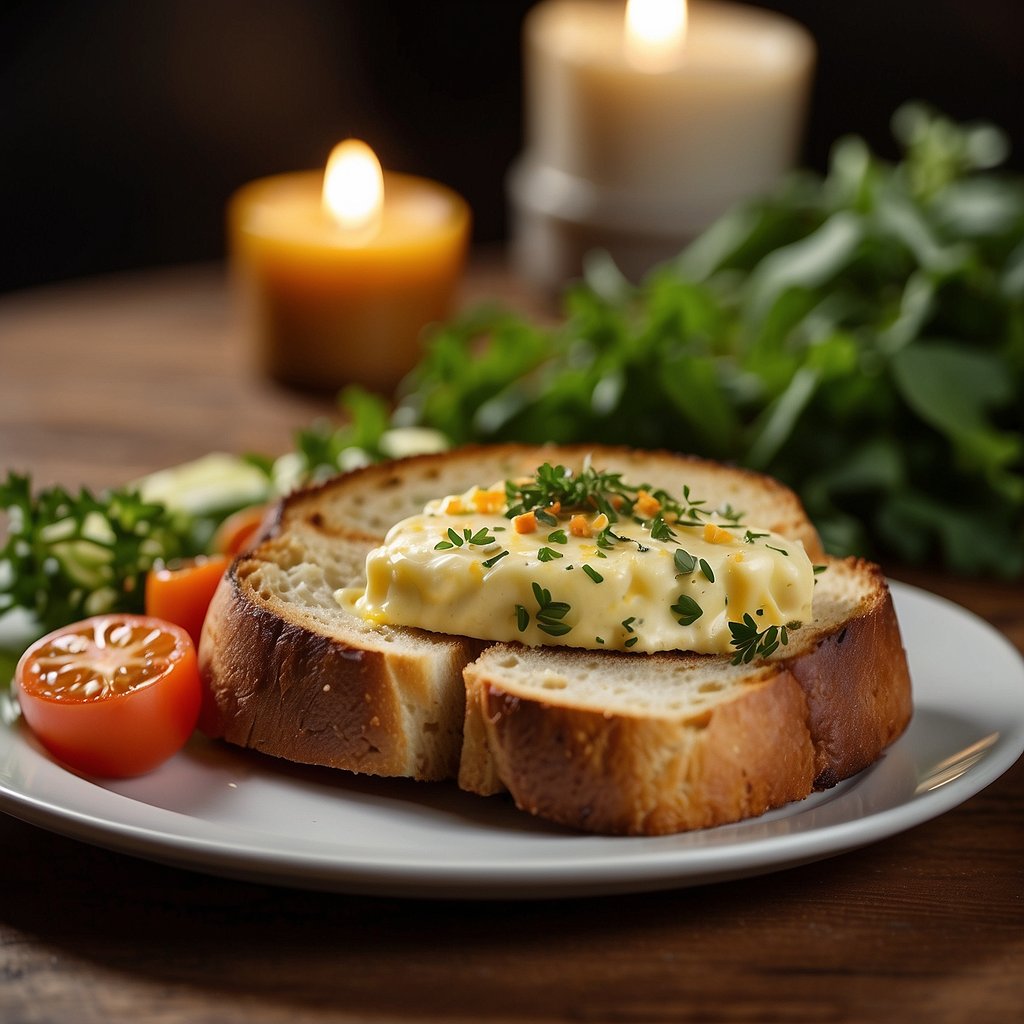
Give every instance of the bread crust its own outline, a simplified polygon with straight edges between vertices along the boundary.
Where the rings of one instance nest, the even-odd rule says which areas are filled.
[[[870,576],[874,582],[861,612],[847,622],[816,637],[814,648],[788,658],[786,664],[803,689],[808,706],[808,724],[815,748],[815,789],[826,789],[868,767],[906,728],[912,716],[912,685],[896,614],[888,587],[878,567],[860,559],[850,559],[854,571]]]
[[[322,765],[365,774],[432,780],[451,778],[458,770],[461,735],[437,736],[436,743],[412,745],[400,702],[406,689],[422,685],[423,666],[414,656],[361,649],[290,622],[250,599],[239,583],[247,568],[245,558],[236,561],[218,587],[208,612],[199,654],[201,676],[206,682],[200,728],[208,736],[301,763]],[[478,653],[478,647],[454,638],[448,642],[451,672],[457,673]]]
[[[817,632],[788,655],[754,665],[735,699],[695,716],[633,716],[553,703],[525,694],[477,662],[467,667],[467,716],[477,717],[468,730],[460,784],[477,792],[496,792],[503,783],[519,808],[570,827],[611,834],[654,835],[720,825],[752,817],[834,785],[871,765],[906,728],[912,715],[911,685],[890,593],[876,566],[848,559],[851,573],[867,573],[873,581],[858,613],[832,629]],[[650,655],[652,665],[673,655]]]
[[[651,466],[654,478],[647,482],[659,485],[657,464],[661,462],[675,475],[706,473],[719,478],[728,477],[732,488],[744,486],[767,497],[773,508],[775,522],[758,522],[793,540],[800,540],[812,561],[825,556],[819,535],[794,492],[779,481],[757,471],[688,454],[605,445],[542,445],[507,443],[496,445],[466,445],[449,452],[425,454],[365,466],[284,497],[269,535],[277,535],[308,515],[308,509],[340,487],[351,492],[362,492],[368,503],[385,495],[389,489],[402,487],[414,476],[428,485],[432,481],[444,491],[454,460],[469,465],[483,464],[510,475],[531,474],[545,461],[565,464],[577,470],[593,455],[602,469],[610,465],[625,466],[628,483],[641,483],[635,477],[638,466]],[[386,531],[361,529],[350,521],[338,532],[380,539]],[[424,501],[441,496],[436,490],[425,493]],[[474,483],[485,486],[494,481],[473,479],[465,487]],[[326,522],[321,527],[329,531],[337,527]]]
[[[659,471],[723,485],[717,500],[748,496],[775,519],[760,524],[801,540],[814,561],[824,559],[817,534],[793,492],[766,476],[693,457],[600,446],[542,446],[507,444],[375,464],[284,498],[263,528],[260,543],[233,563],[210,605],[199,653],[206,694],[200,728],[211,736],[287,759],[373,775],[436,779],[459,777],[461,787],[477,794],[509,790],[520,806],[547,819],[593,832],[659,834],[738,821],[805,796],[865,768],[905,727],[910,715],[910,689],[896,619],[884,580],[865,562],[853,571],[873,580],[861,607],[833,631],[804,631],[787,652],[749,667],[741,692],[697,715],[618,714],[525,695],[475,661],[491,644],[408,629],[357,630],[343,620],[332,589],[357,582],[367,550],[381,540],[386,529],[431,498],[534,470],[543,460],[579,467],[591,453],[602,469],[613,468],[634,484],[643,476],[660,487]],[[315,615],[267,582],[269,568],[282,577],[304,561],[321,573]],[[701,659],[696,655],[599,653],[603,659]],[[347,559],[328,580],[316,559],[343,550]]]
[[[608,717],[599,712],[546,704],[506,692],[492,681],[482,687],[483,714],[496,771],[520,809],[567,826],[606,834],[655,835],[709,827],[744,819],[807,796],[813,782],[813,748],[804,719],[805,706],[800,686],[786,670],[761,672],[742,698],[686,722],[619,715]]]

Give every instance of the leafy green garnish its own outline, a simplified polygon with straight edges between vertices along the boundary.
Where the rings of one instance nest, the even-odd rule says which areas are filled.
[[[590,578],[594,582],[598,584],[602,583],[605,578],[588,564],[583,564],[582,569]]]
[[[652,539],[666,542],[673,539],[677,536],[669,527],[661,515],[657,515],[651,524],[650,531]]]
[[[688,595],[680,595],[676,603],[671,606],[671,611],[675,614],[680,625],[689,626],[703,615],[703,610],[697,601]]]
[[[530,615],[527,609],[523,605],[515,604],[515,611],[517,622],[517,627],[520,632],[525,632],[529,625]]]
[[[692,574],[695,570],[697,566],[697,559],[692,554],[681,548],[676,550],[674,557],[674,564],[679,573],[686,575]]]
[[[564,557],[562,553],[547,547],[541,547],[538,551],[538,560],[541,562],[547,562]]]
[[[464,528],[461,536],[454,528],[448,527],[447,532],[448,541],[443,540],[435,545],[434,550],[445,550],[466,545],[485,546],[496,543],[495,538],[488,532],[488,528],[484,527],[475,532],[468,528]]]
[[[169,511],[164,504],[144,501],[137,491],[127,488],[96,494],[84,488],[75,494],[55,485],[33,494],[28,476],[10,473],[0,487],[0,508],[7,512],[7,538],[0,551],[0,615],[17,608],[31,614],[42,633],[91,615],[112,612],[140,613],[144,610],[145,575],[154,564],[202,554],[205,539],[196,536],[194,519],[183,513]]]
[[[788,630],[800,624],[792,624],[780,626],[773,625],[759,631],[756,620],[749,613],[745,613],[741,622],[730,621],[729,626],[732,638],[731,643],[737,650],[731,661],[734,665],[750,663],[756,657],[768,657],[781,645],[788,645]]]
[[[563,513],[577,511],[599,512],[605,514],[610,522],[616,522],[623,518],[630,518],[641,524],[648,520],[633,512],[642,491],[657,500],[660,510],[649,520],[653,539],[668,540],[676,536],[665,521],[664,514],[670,513],[688,525],[703,521],[713,513],[705,508],[707,501],[692,499],[688,485],[683,487],[681,499],[648,484],[633,484],[625,482],[619,473],[600,471],[588,465],[577,473],[564,466],[545,463],[529,478],[506,481],[507,518],[511,518],[532,511],[538,520],[548,525],[557,525],[557,518],[546,509],[558,505]],[[609,548],[612,540],[623,540],[606,527],[598,535],[598,545]],[[730,516],[738,518],[739,514],[729,511]]]
[[[480,312],[440,330],[405,387],[400,417],[442,431],[453,441],[588,442],[684,450],[765,470],[795,487],[831,551],[882,556],[910,562],[941,560],[954,570],[1016,576],[1024,570],[1024,273],[1024,177],[991,172],[1005,147],[998,132],[986,125],[958,126],[919,107],[907,107],[893,121],[905,158],[893,165],[872,154],[861,139],[845,138],[835,146],[827,176],[795,175],[771,194],[733,209],[673,260],[633,287],[607,265],[565,294],[563,322],[548,328],[502,313]],[[683,503],[683,522],[704,520],[707,506]],[[541,503],[541,494],[514,496],[528,508]],[[634,494],[626,493],[619,513],[629,515]],[[622,488],[605,480],[604,499]],[[551,493],[566,489],[551,471]]]
[[[563,621],[571,606],[566,602],[553,601],[550,592],[545,588],[534,582],[531,587],[538,606],[535,616],[538,627],[541,631],[555,637],[562,636],[571,631],[573,626]]]
[[[339,400],[340,407],[345,416],[345,424],[339,427],[324,418],[295,434],[295,450],[300,462],[299,475],[304,479],[316,479],[353,467],[345,463],[350,459],[357,462],[357,453],[362,453],[362,461],[369,461],[384,458],[386,454],[382,446],[382,439],[391,425],[389,406],[381,397],[353,386],[341,393]]]

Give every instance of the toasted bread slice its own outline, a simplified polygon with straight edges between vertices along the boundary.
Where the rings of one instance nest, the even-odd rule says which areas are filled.
[[[334,598],[336,589],[363,584],[365,556],[395,522],[420,511],[430,499],[534,472],[545,460],[579,470],[587,458],[632,483],[650,482],[675,491],[689,484],[692,493],[745,512],[748,521],[802,541],[813,558],[821,555],[820,539],[793,493],[768,477],[694,458],[613,448],[504,445],[474,448],[369,466],[284,499],[264,541],[233,564],[208,613],[199,655],[207,696],[201,725],[208,734],[290,760],[327,765],[367,774],[432,779],[453,778],[458,774],[462,741],[464,698],[462,671],[485,645],[478,641],[402,628],[375,627],[343,610]]]
[[[766,660],[738,666],[721,657],[690,654],[635,655],[494,644],[466,668],[467,716],[460,779],[462,788],[487,795],[508,788],[519,807],[550,820],[591,831],[630,834],[658,834],[723,824],[759,814],[828,787],[870,765],[905,728],[911,716],[910,681],[891,598],[876,566],[851,559],[830,561],[815,590],[815,621],[789,633],[789,643]]]
[[[200,647],[200,664],[207,692],[201,725],[208,734],[282,758],[376,775],[459,780],[469,790],[485,793],[508,788],[522,805],[552,819],[610,832],[665,831],[734,819],[798,797],[870,763],[905,723],[910,708],[905,666],[886,675],[881,665],[903,658],[885,583],[865,564],[835,572],[850,580],[852,599],[827,618],[828,627],[805,626],[767,663],[735,668],[725,658],[677,654],[643,656],[517,648],[401,627],[373,626],[339,606],[335,591],[364,583],[365,556],[395,522],[420,511],[430,499],[534,472],[542,462],[560,463],[578,471],[587,460],[628,480],[707,497],[712,507],[730,506],[745,513],[745,521],[801,541],[814,562],[824,558],[816,531],[793,493],[765,476],[689,457],[612,448],[504,445],[425,456],[368,467],[286,498],[260,544],[236,561],[213,598]],[[623,762],[621,793],[609,797],[607,813],[595,814],[589,797],[572,810],[572,792],[586,790],[583,779],[555,787],[550,801],[539,797],[544,774],[556,769],[551,757],[572,761],[572,749],[552,745],[559,721],[595,723],[598,718],[635,733],[651,756]],[[680,781],[666,773],[670,764],[703,786],[673,804],[710,802],[712,811],[664,811],[656,800],[641,800],[629,811],[637,785],[653,791]],[[602,708],[599,694],[615,679],[639,692],[650,675],[667,704],[638,713],[619,699]],[[684,694],[706,683],[723,694],[690,716]],[[545,665],[572,684],[556,695],[544,684]],[[851,687],[848,699],[813,697],[831,692],[837,681]],[[602,665],[579,676],[579,696],[568,666]],[[701,732],[688,768],[680,749]],[[550,734],[533,756],[530,737],[536,730]],[[635,770],[650,773],[630,788],[624,778]],[[550,728],[520,725],[549,716]],[[679,693],[662,692],[672,680],[681,681]],[[711,753],[733,769],[714,769]],[[608,682],[593,687],[593,673],[599,671]],[[733,750],[739,735],[748,737],[748,746]],[[786,769],[767,769],[782,758]]]

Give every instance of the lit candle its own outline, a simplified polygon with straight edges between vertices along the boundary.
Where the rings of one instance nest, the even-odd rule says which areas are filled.
[[[382,171],[375,154],[365,143],[350,139],[334,148],[325,172],[300,172],[263,179],[244,186],[232,199],[228,214],[232,264],[245,301],[247,325],[255,340],[261,368],[281,382],[306,388],[331,391],[351,382],[389,392],[418,359],[423,328],[448,316],[452,311],[468,239],[470,216],[466,203],[448,188],[425,179]]]
[[[671,256],[736,201],[764,191],[795,161],[816,50],[805,29],[780,15],[734,3],[675,0],[633,0],[627,5],[599,0],[547,0],[530,11],[524,32],[526,146],[508,181],[515,215],[513,243],[520,273],[547,289],[579,274],[584,254],[595,247],[608,250],[628,275],[637,278],[658,261]]]

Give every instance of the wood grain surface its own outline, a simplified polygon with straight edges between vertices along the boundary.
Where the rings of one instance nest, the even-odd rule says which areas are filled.
[[[232,881],[148,863],[64,838],[0,814],[0,1020],[5,1024],[130,1021],[142,1024],[387,1021],[1004,1021],[1024,1019],[1024,762],[985,791],[937,820],[857,852],[761,878],[656,894],[545,902],[428,902],[321,894]],[[36,481],[102,487],[217,449],[276,453],[289,449],[292,431],[331,411],[331,403],[278,389],[251,374],[219,268],[199,267],[68,284],[0,298],[0,469],[31,470]],[[1024,651],[1024,595],[1020,587],[889,568],[894,575],[949,597],[988,619]],[[499,267],[489,264],[471,273],[465,297],[526,301]]]

